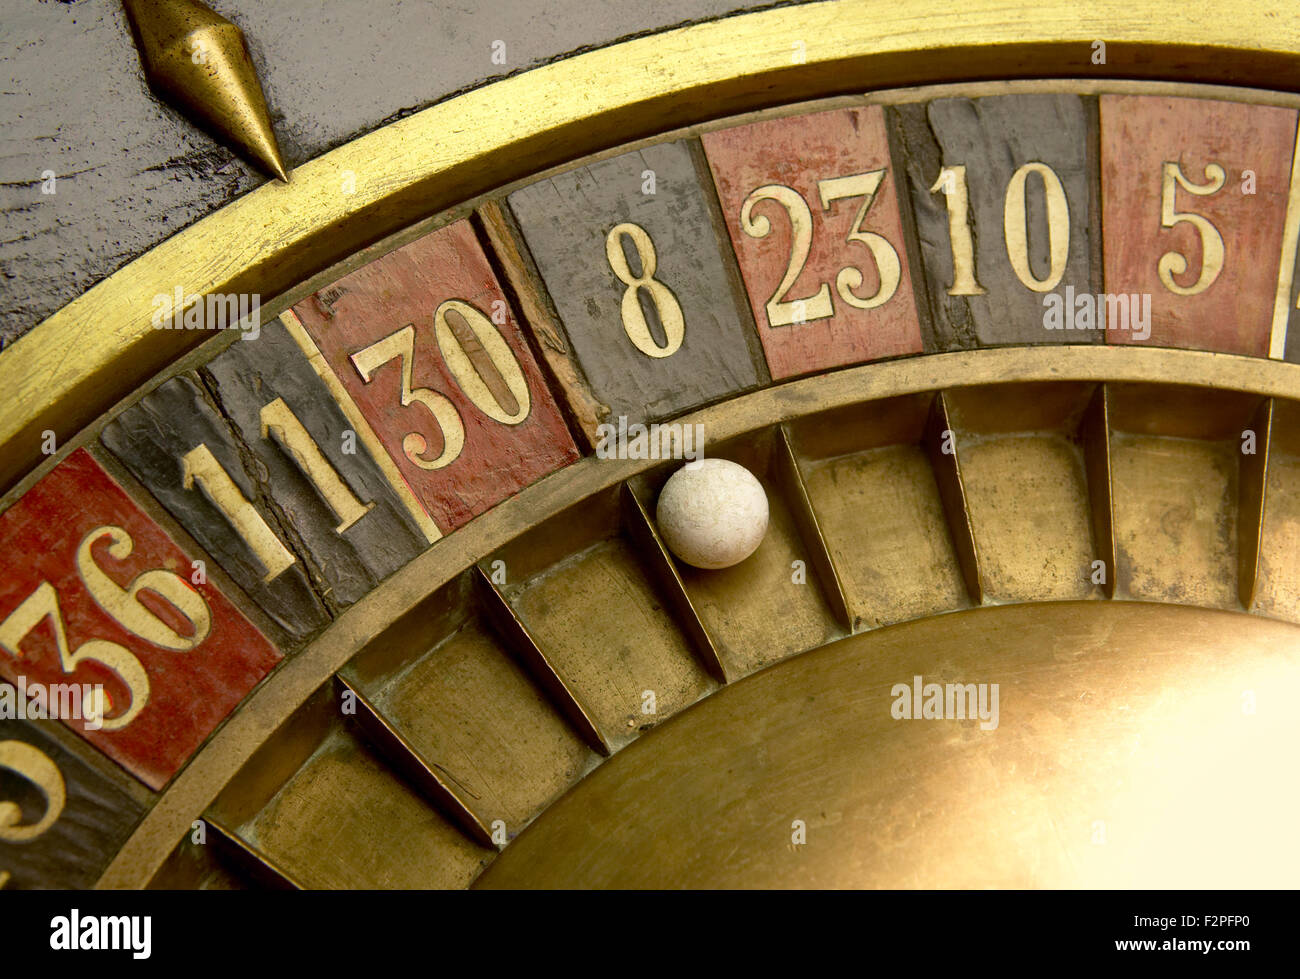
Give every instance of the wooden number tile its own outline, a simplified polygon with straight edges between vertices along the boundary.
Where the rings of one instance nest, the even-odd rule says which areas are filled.
[[[264,326],[256,340],[242,339],[206,366],[220,407],[236,427],[243,444],[251,450],[267,473],[263,486],[311,555],[311,571],[331,603],[350,605],[424,548],[425,536],[369,453],[362,434],[353,429],[325,385],[280,321]]]
[[[442,532],[450,531],[531,483],[578,458],[576,448],[491,267],[468,222],[459,221],[376,260],[293,307],[304,329],[303,339],[322,355],[429,516]]]
[[[4,889],[78,889],[91,887],[144,813],[142,804],[86,762],[73,755],[41,729],[47,722],[0,719],[0,810],[13,805],[12,818],[0,819],[0,880]]]
[[[915,221],[933,333],[926,348],[935,351],[1001,344],[1105,342],[1095,318],[1075,312],[1093,302],[1101,287],[1098,175],[1096,156],[1096,99],[1067,94],[1033,94],[968,99],[953,98],[889,107],[886,112],[906,164],[908,190]]]
[[[1268,357],[1284,238],[1283,234],[1298,116],[1294,109],[1197,99],[1110,95],[1101,97],[1101,151],[1106,292],[1151,300],[1149,337],[1146,330],[1107,329],[1109,343],[1145,343]]]
[[[751,329],[744,323],[734,273],[728,269],[705,194],[707,186],[689,144],[677,142],[649,147],[570,171],[514,192],[507,201],[557,311],[565,338],[589,390],[568,393],[576,401],[594,400],[609,423],[643,423],[670,416],[759,385],[761,357]]]
[[[147,516],[85,450],[80,448],[31,488],[0,519],[0,677],[18,685],[80,685],[82,690],[60,700],[60,720],[155,790],[162,787],[227,714],[280,659],[280,654],[196,568],[196,563]]]
[[[706,134],[703,141],[772,377],[778,379],[844,365],[921,352],[922,341],[898,198],[897,175],[892,165],[882,110],[875,106],[765,121]]]
[[[268,615],[298,639],[328,624],[330,617],[312,587],[304,562],[287,540],[279,519],[267,505],[267,470],[252,461],[196,375],[183,373],[159,386],[109,424],[101,434],[101,443],[108,448]],[[235,344],[261,345],[262,338]]]

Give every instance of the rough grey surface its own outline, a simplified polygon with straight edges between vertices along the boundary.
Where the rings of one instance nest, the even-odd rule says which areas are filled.
[[[264,487],[313,559],[310,568],[326,601],[335,606],[351,605],[423,550],[427,543],[374,460],[348,424],[343,412],[279,320],[264,325],[259,337],[237,342],[202,369],[213,380],[209,387],[248,451],[255,456],[266,476]],[[282,399],[356,499],[370,509],[343,532],[337,530],[340,521],[317,489],[282,447],[262,435],[261,410],[277,398]],[[350,434],[351,448],[344,446]]]
[[[12,875],[5,889],[86,889],[92,885],[143,814],[143,807],[109,780],[76,757],[43,731],[41,727],[59,723],[50,720],[32,721],[0,720],[0,741],[14,740],[26,743],[44,753],[57,766],[64,781],[66,795],[64,809],[57,820],[35,840],[19,844],[0,841],[0,867]],[[15,773],[0,767],[0,799],[18,804],[24,825],[35,823],[45,815],[47,803],[36,785]]]
[[[264,465],[247,458],[228,423],[212,404],[201,382],[192,374],[182,374],[164,383],[109,424],[100,436],[104,446],[111,451],[261,608],[297,639],[305,637],[331,620],[319,596],[312,588],[301,551],[296,551],[278,516],[273,513],[264,488],[269,482]],[[183,456],[198,445],[205,445],[261,518],[295,555],[295,563],[267,582],[263,577],[265,569],[254,550],[231,525],[231,521],[198,485],[185,487]]]
[[[154,97],[145,84],[124,12],[118,0],[0,0],[3,127],[0,149],[0,347],[9,343],[80,293],[160,241],[264,181],[262,176]],[[209,5],[244,29],[288,166],[292,167],[395,118],[504,75],[632,35],[764,5],[750,0],[469,0],[293,0],[209,0]],[[42,194],[41,174],[48,169],[56,174],[55,194]],[[505,64],[492,63],[493,41],[505,41]]]
[[[1026,162],[1046,162],[1061,179],[1069,210],[1069,253],[1063,276],[1052,292],[1062,297],[1068,285],[1076,294],[1100,292],[1100,226],[1095,123],[1096,99],[1063,94],[1001,96],[976,99],[950,98],[893,107],[887,111],[903,158],[894,164],[906,171],[908,195],[913,206],[933,327],[927,351],[1016,343],[1096,343],[1105,337],[1098,331],[1053,331],[1043,328],[1043,294],[1032,291],[1017,279],[1008,259],[1003,229],[1004,192],[1013,173]],[[969,205],[977,280],[988,292],[978,296],[950,296],[946,293],[954,277],[945,195],[930,190],[943,166],[967,165]],[[1045,275],[1049,264],[1045,197],[1040,177],[1033,177],[1026,187],[1029,262],[1036,275]]]
[[[630,423],[650,422],[744,390],[761,382],[750,343],[752,329],[739,318],[745,300],[734,293],[707,204],[703,180],[686,142],[681,141],[653,146],[562,173],[510,194],[509,205],[562,320],[563,328],[595,398],[609,409],[609,423],[624,415]],[[606,252],[607,235],[615,225],[634,223],[647,232],[657,261],[654,276],[678,301],[685,324],[680,348],[667,357],[651,357],[637,349],[626,333],[620,308],[631,287],[612,272]],[[644,288],[637,287],[636,294],[656,346],[667,343],[663,327]],[[645,268],[625,238],[620,239],[630,272],[640,276]],[[646,173],[654,173],[655,193],[643,193]]]

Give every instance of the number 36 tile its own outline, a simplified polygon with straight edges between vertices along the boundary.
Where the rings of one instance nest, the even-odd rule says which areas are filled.
[[[79,449],[42,479],[0,518],[0,677],[17,686],[89,685],[91,697],[61,698],[59,709],[82,715],[62,721],[153,789],[160,789],[281,656],[268,640],[197,570],[193,561],[84,450]],[[93,690],[102,687],[102,702]]]

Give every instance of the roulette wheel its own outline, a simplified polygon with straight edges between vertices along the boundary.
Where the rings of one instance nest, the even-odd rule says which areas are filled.
[[[0,351],[0,679],[0,880],[5,888],[1289,887],[1300,879],[1294,824],[1300,671],[1300,20],[1266,0],[1205,9],[1166,0],[885,4],[831,0],[741,12],[618,39],[513,72],[389,120],[287,167],[237,22],[194,3],[128,3],[141,80],[274,176],[169,235],[40,319]],[[657,508],[667,480],[703,459],[747,469],[765,497],[766,530],[750,555],[710,570],[682,561]],[[707,512],[720,497],[704,488],[683,504]]]

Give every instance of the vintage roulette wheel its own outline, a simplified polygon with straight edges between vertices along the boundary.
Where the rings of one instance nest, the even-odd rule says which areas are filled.
[[[958,887],[1295,886],[1300,672],[1300,20],[1289,5],[1261,0],[1207,7],[1166,1],[888,3],[835,0],[738,13],[622,39],[502,77],[381,124],[290,169],[281,164],[238,33],[194,4],[128,4],[150,82],[246,154],[282,171],[123,264],[0,351],[0,678],[0,879],[11,888]],[[739,463],[761,484],[768,526],[753,554],[722,569],[695,568],[670,548],[656,507],[667,479],[699,458]],[[212,88],[190,90],[170,56],[213,44]],[[707,512],[719,499],[702,489],[687,504]]]

